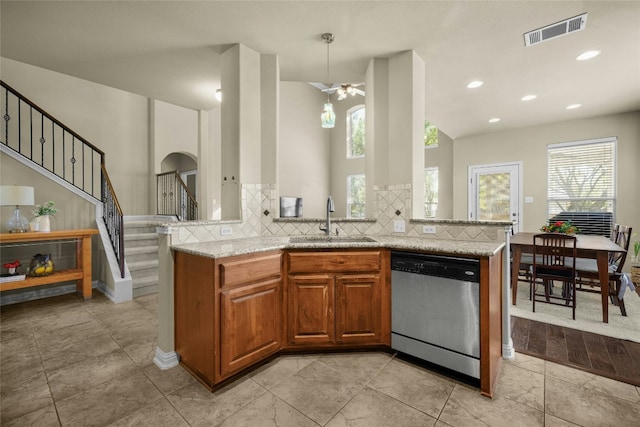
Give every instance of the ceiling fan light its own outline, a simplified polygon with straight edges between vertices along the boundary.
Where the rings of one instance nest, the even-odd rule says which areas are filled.
[[[321,116],[321,124],[323,128],[335,128],[335,115],[332,104],[328,101],[324,106]]]

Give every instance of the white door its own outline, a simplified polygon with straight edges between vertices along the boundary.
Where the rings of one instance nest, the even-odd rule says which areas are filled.
[[[521,207],[521,187],[520,176],[521,162],[500,164],[469,166],[469,220],[481,220],[510,221],[514,222],[514,233],[522,228]]]

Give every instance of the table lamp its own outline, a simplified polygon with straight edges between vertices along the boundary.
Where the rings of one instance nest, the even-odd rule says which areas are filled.
[[[11,185],[7,186],[0,186],[0,206],[16,206],[13,214],[7,223],[7,230],[12,233],[26,232],[29,227],[29,221],[20,213],[20,205],[34,206],[34,187]]]

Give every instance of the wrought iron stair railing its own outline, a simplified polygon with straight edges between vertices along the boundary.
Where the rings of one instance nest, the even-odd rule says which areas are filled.
[[[164,215],[175,216],[181,221],[197,219],[197,201],[184,182],[177,171],[157,174],[157,211],[159,215]]]
[[[1,144],[36,165],[70,184],[103,204],[103,218],[119,265],[121,277],[125,276],[124,261],[123,214],[105,168],[105,153],[99,149],[34,103],[1,80],[0,101],[2,112]]]

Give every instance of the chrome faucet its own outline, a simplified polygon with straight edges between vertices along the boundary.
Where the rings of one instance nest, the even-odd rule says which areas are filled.
[[[329,196],[327,200],[327,204],[326,221],[325,228],[322,228],[322,226],[320,226],[320,230],[324,231],[326,236],[330,236],[331,234],[331,220],[330,213],[335,211],[335,207],[334,202],[331,196]]]

